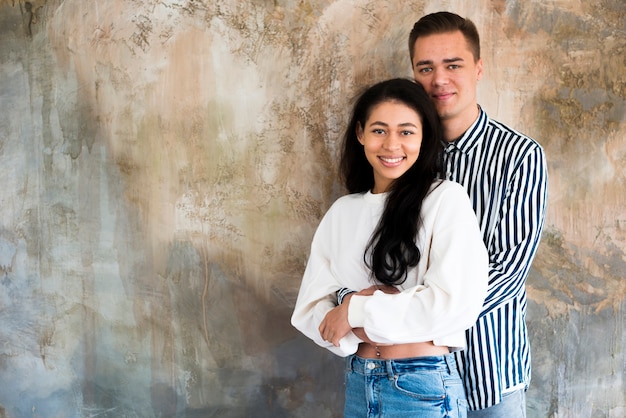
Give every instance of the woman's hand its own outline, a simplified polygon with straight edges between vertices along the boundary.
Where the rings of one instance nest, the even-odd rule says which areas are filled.
[[[353,295],[349,293],[344,299],[343,303],[329,311],[319,326],[319,331],[321,336],[325,341],[329,342],[338,347],[341,339],[351,331],[351,327],[348,321],[348,314],[349,298]]]

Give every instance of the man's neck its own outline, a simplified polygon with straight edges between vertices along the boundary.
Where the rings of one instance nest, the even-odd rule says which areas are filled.
[[[442,122],[444,138],[446,141],[450,143],[455,141],[463,135],[475,122],[477,120],[480,113],[480,107],[476,104],[476,112],[471,114],[464,118],[443,119]]]

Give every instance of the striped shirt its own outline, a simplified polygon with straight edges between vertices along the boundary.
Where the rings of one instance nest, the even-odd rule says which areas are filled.
[[[469,195],[475,210],[490,258],[488,295],[476,325],[466,332],[467,350],[455,353],[464,381],[470,410],[483,409],[501,402],[503,392],[527,387],[530,382],[531,372],[529,339],[525,322],[527,304],[525,286],[531,264],[538,247],[546,213],[547,193],[547,167],[542,147],[534,140],[490,118],[481,108],[478,119],[460,138],[446,146],[444,156],[447,178],[463,185]]]

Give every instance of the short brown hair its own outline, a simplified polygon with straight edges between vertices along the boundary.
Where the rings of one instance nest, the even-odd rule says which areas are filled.
[[[447,12],[436,12],[425,16],[418,20],[414,25],[410,33],[409,40],[409,50],[411,61],[413,63],[414,51],[414,46],[418,37],[451,32],[460,31],[466,40],[473,54],[475,61],[480,60],[480,41],[478,32],[474,23],[470,20],[453,13]]]

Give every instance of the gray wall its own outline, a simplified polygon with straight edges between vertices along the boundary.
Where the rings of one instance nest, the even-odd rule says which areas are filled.
[[[296,333],[288,323],[315,226],[332,201],[342,193],[335,176],[338,138],[346,120],[350,99],[362,85],[391,76],[411,76],[405,41],[410,27],[424,13],[446,8],[471,17],[481,29],[486,74],[480,84],[479,101],[489,114],[536,138],[546,149],[550,172],[549,214],[543,240],[528,283],[534,374],[528,397],[530,417],[626,417],[625,381],[626,205],[625,1],[417,1],[105,0],[0,1],[0,388],[0,417],[280,417],[338,417],[342,402],[342,362]]]

